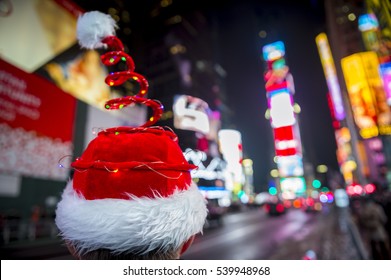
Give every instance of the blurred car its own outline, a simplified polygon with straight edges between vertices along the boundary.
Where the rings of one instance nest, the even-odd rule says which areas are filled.
[[[286,206],[283,201],[276,196],[272,196],[264,203],[263,208],[266,213],[271,216],[275,216],[280,215],[286,213],[287,209]]]
[[[322,210],[322,206],[321,202],[317,199],[311,198],[312,197],[308,197],[304,199],[303,200],[302,205],[302,209],[306,212],[316,213],[321,211]]]

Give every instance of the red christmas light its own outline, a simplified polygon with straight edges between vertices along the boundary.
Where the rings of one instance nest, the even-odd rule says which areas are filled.
[[[135,103],[143,104],[152,108],[153,110],[153,116],[144,124],[140,127],[146,127],[155,124],[160,118],[163,112],[163,105],[158,101],[144,98],[148,90],[149,85],[145,77],[135,72],[135,65],[133,59],[129,55],[124,52],[124,47],[121,41],[115,36],[107,36],[101,42],[105,44],[112,50],[101,56],[101,60],[105,66],[113,66],[124,61],[128,69],[124,71],[119,71],[111,73],[106,77],[105,82],[110,86],[118,86],[130,79],[139,82],[140,88],[137,94],[133,96],[128,96],[120,98],[112,99],[106,102],[105,108],[109,110],[116,109],[120,109]]]

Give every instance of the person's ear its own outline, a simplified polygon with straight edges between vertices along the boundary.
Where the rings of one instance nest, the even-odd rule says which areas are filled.
[[[75,248],[70,242],[66,241],[65,242],[65,243],[69,251],[73,257],[80,260],[81,259],[79,255],[79,254],[76,253],[76,249]]]
[[[192,244],[194,240],[195,236],[196,235],[194,235],[190,237],[183,245],[180,252],[180,256],[187,251],[187,250]]]

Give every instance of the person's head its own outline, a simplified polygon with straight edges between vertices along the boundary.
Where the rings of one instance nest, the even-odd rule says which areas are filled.
[[[145,124],[139,127],[116,127],[103,130],[89,144],[85,151],[72,165],[75,171],[73,179],[68,182],[56,210],[56,224],[63,239],[74,256],[81,259],[177,259],[191,244],[195,235],[202,231],[207,214],[206,201],[191,178],[190,171],[197,167],[187,162],[178,144],[178,137],[173,131],[152,125],[160,118],[163,108],[159,102],[144,98],[148,83],[140,74],[134,73],[134,62],[123,50],[123,45],[113,34],[115,22],[110,16],[97,12],[90,12],[80,17],[78,24],[78,37],[84,47],[91,48],[107,45],[116,50],[106,54],[102,60],[107,65],[113,65],[124,60],[129,68],[125,74],[116,71],[105,78],[108,85],[118,85],[133,77],[140,82],[140,92],[135,96],[128,96],[107,101],[105,109],[118,109],[136,103],[152,107],[154,114]]]
[[[75,171],[73,178],[68,183],[56,210],[56,223],[64,240],[73,254],[80,259],[177,259],[180,255],[192,242],[194,235],[202,231],[207,212],[205,199],[192,181],[189,171],[195,167],[186,161],[173,133],[159,128],[129,128],[119,127],[101,131],[98,135],[88,146],[82,156],[71,164]]]

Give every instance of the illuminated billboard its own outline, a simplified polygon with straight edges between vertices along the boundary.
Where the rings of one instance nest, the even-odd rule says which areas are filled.
[[[287,89],[283,89],[267,93],[271,96],[269,98],[270,118],[272,127],[276,128],[286,126],[290,126],[296,123],[293,106],[293,102],[292,98]]]
[[[218,132],[219,142],[219,148],[222,154],[224,159],[227,163],[227,170],[233,174],[233,182],[240,184],[244,181],[242,165],[243,155],[241,135],[239,131],[231,129],[223,129]]]
[[[285,53],[285,46],[283,42],[281,41],[277,41],[275,42],[264,46],[262,50],[263,52],[263,57],[265,61],[274,61],[284,57]]]
[[[362,14],[364,15],[360,15],[358,19],[358,27],[360,31],[365,32],[363,31],[377,30],[379,26],[379,24],[375,14]]]
[[[306,190],[306,186],[304,177],[291,177],[289,178],[281,178],[280,181],[280,185],[282,193],[282,195],[284,199],[293,199],[297,197],[297,196],[301,196],[305,194]]]
[[[37,0],[33,1],[17,0],[11,1],[0,1],[0,47],[2,59],[13,65],[30,73],[34,71],[51,59],[64,51],[76,43],[76,23],[78,15],[83,11],[70,0]]]
[[[293,126],[286,126],[282,127],[276,128],[274,130],[274,140],[275,146],[276,156],[289,156],[294,155],[297,153],[297,149],[298,145],[294,132],[294,130]]]
[[[387,103],[390,107],[391,105],[391,62],[387,62],[389,63],[384,63],[380,65],[380,71],[383,82],[385,92],[386,92]]]
[[[0,172],[11,174],[19,174],[31,177],[58,180],[66,180],[69,175],[69,169],[60,168],[59,163],[68,168],[73,154],[73,130],[75,114],[76,100],[46,80],[34,74],[27,73],[0,59]]]
[[[305,189],[305,185],[303,175],[304,171],[301,153],[302,154],[300,133],[298,123],[296,120],[296,112],[294,106],[293,96],[295,92],[292,75],[289,72],[288,66],[286,66],[284,57],[285,53],[285,48],[283,42],[279,41],[263,47],[263,57],[267,63],[267,69],[264,77],[266,82],[265,84],[268,106],[268,116],[273,129],[275,152],[277,159],[278,175],[280,178],[281,192],[284,199],[292,199],[299,195],[300,196],[304,195]]]
[[[377,54],[371,51],[354,54],[342,59],[341,63],[355,122],[362,138],[366,139],[378,136],[379,134],[391,134],[391,112],[387,102],[385,93],[383,88],[383,84],[379,72],[379,64]]]
[[[298,155],[294,155],[290,156],[284,156],[278,157],[277,164],[279,175],[282,177],[291,177],[302,176],[304,175],[304,171],[302,157]]]
[[[343,120],[345,117],[345,113],[341,91],[336,71],[334,62],[326,34],[321,32],[316,38],[316,42],[321,61],[327,84],[332,101],[333,107],[333,111],[336,119],[339,121]]]
[[[174,127],[178,129],[195,131],[201,133],[205,135],[210,133],[210,124],[208,114],[210,110],[208,105],[206,102],[199,98],[187,95],[177,95],[174,99],[173,107],[174,119]]]
[[[187,148],[184,153],[185,158],[189,162],[197,165],[197,169],[191,170],[191,175],[193,179],[202,179],[207,181],[211,181],[215,182],[217,180],[222,181],[226,181],[227,174],[226,169],[227,163],[219,157],[213,157],[209,156],[204,152]]]

